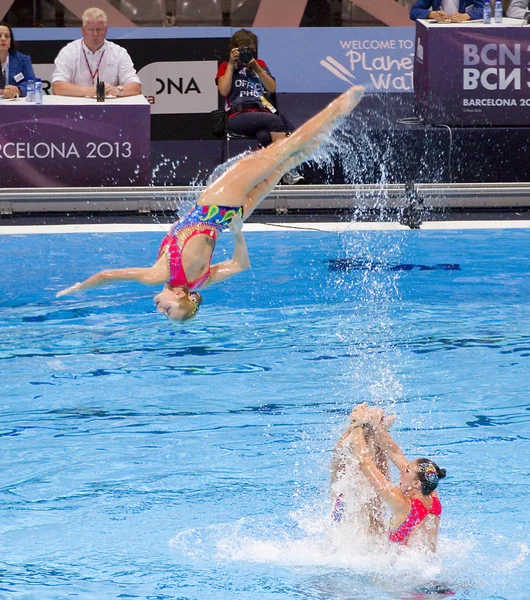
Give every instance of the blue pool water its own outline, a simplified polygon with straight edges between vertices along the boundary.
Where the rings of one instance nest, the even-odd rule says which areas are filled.
[[[150,289],[131,284],[55,300],[55,292],[104,267],[150,264],[163,234],[0,235],[2,274],[0,281],[0,500],[0,598],[151,598],[265,600],[304,599],[334,600],[440,598],[417,591],[433,580],[454,590],[456,598],[473,600],[528,599],[530,586],[529,491],[530,235],[529,230],[349,232],[287,231],[247,234],[253,269],[207,292],[198,318],[182,326],[171,325],[155,312]],[[328,471],[332,447],[354,403],[365,399],[398,413],[394,434],[410,456],[430,455],[449,472],[441,487],[444,512],[438,560],[431,564],[414,555],[390,556],[367,549],[352,531],[338,541],[329,534]],[[216,252],[221,259],[230,255],[230,235],[225,235]]]

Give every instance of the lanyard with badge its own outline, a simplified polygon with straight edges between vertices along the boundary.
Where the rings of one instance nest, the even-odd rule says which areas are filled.
[[[249,86],[254,89],[254,91],[258,97],[263,107],[270,111],[271,113],[275,113],[278,111],[271,102],[266,98],[264,86],[257,74],[253,72],[257,79],[257,82],[252,80],[252,74],[248,72],[248,67],[247,70],[247,77],[249,81]]]
[[[97,76],[98,80],[99,78],[99,70],[104,54],[105,54],[105,50],[104,49],[99,59],[98,63],[94,72],[93,73],[90,65],[85,51],[84,48],[82,48],[86,64],[90,74],[92,85]]]

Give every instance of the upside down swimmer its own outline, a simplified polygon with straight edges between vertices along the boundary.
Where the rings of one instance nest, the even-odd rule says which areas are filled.
[[[305,123],[290,136],[257,151],[244,156],[232,165],[202,192],[195,207],[181,220],[174,224],[162,242],[156,262],[151,267],[104,270],[57,293],[58,297],[114,282],[135,281],[149,285],[165,284],[162,290],[155,298],[156,309],[172,320],[185,321],[196,314],[202,299],[197,290],[225,280],[249,268],[250,264],[247,247],[242,231],[243,221],[247,219],[286,173],[308,159],[319,147],[332,130],[341,124],[343,120],[361,100],[365,88],[353,86]],[[211,261],[219,231],[230,228],[234,242],[234,252],[231,259],[212,265]]]

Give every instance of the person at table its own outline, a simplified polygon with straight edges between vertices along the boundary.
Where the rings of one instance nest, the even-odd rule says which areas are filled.
[[[141,84],[130,56],[126,50],[118,45],[105,39],[107,32],[107,16],[100,8],[89,8],[82,14],[82,39],[71,42],[62,49],[55,60],[55,68],[52,78],[52,92],[56,95],[79,97],[96,97],[96,84],[98,79],[105,83],[105,96],[123,97],[141,94]]]
[[[0,59],[1,63],[0,84],[0,92],[4,99],[11,99],[26,96],[28,79],[35,78],[35,76],[30,57],[21,53],[16,50],[16,44],[11,27],[6,22],[0,22]]]
[[[452,22],[456,23],[471,20],[479,20],[483,18],[483,13],[485,0],[417,0],[410,10],[410,17],[412,20],[425,19],[430,19],[441,22]]]
[[[517,19],[523,19],[527,18],[527,14],[530,14],[530,0],[510,0],[506,13],[506,17]]]
[[[58,297],[114,282],[133,281],[149,285],[163,284],[163,289],[154,299],[157,310],[172,320],[184,321],[195,315],[202,300],[197,290],[225,280],[249,268],[250,264],[246,243],[241,230],[243,223],[270,193],[286,173],[311,157],[329,137],[332,131],[341,125],[346,117],[360,101],[364,92],[364,87],[355,86],[333,100],[329,105],[303,124],[290,136],[279,140],[266,147],[239,157],[206,187],[189,213],[174,224],[161,243],[156,261],[151,267],[104,270],[57,293]],[[220,231],[229,227],[232,233],[234,243],[233,258],[216,264],[210,264]]]

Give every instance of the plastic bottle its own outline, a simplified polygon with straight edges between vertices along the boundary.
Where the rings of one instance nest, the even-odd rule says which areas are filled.
[[[497,25],[498,24],[502,23],[503,15],[503,9],[501,0],[496,0],[495,5],[494,17],[494,21]]]
[[[35,81],[35,85],[34,100],[35,104],[42,104],[43,100],[42,81],[39,77]]]
[[[483,23],[486,24],[491,24],[491,7],[490,0],[486,0],[484,5],[483,18]]]
[[[35,102],[35,79],[33,78],[29,78],[27,84],[27,89],[26,100],[31,103]]]

